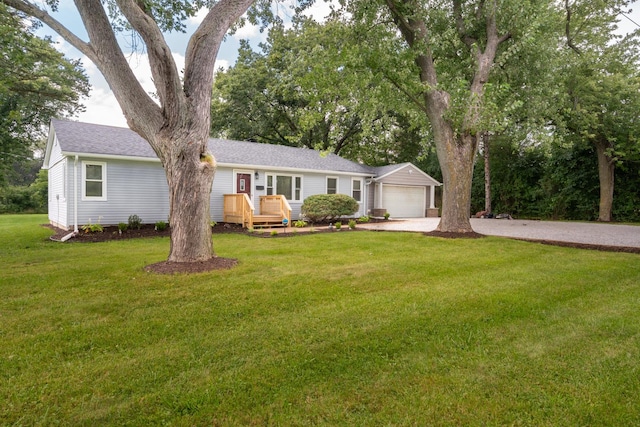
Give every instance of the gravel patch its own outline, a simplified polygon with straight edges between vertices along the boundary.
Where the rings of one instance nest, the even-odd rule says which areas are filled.
[[[560,242],[586,245],[635,248],[640,248],[640,226],[616,224],[577,222],[536,221],[532,220],[485,219],[471,218],[471,225],[475,232],[486,235],[545,242]],[[358,225],[359,228],[366,228],[371,230],[427,232],[433,232],[438,226],[439,218],[419,218],[415,219],[392,220],[373,224]]]

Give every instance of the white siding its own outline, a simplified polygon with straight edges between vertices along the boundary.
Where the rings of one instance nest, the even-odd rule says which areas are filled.
[[[224,194],[233,194],[233,170],[229,168],[218,168],[215,175],[212,188],[210,204],[210,215],[213,220],[219,222],[223,220],[223,212]],[[254,205],[256,204],[254,200]]]
[[[127,222],[130,215],[137,214],[145,224],[168,220],[169,212],[168,188],[164,172],[159,162],[141,162],[126,160],[108,160],[97,158],[79,158],[77,164],[77,183],[74,187],[74,159],[67,159],[67,195],[65,205],[60,204],[61,212],[60,216],[66,219],[66,226],[73,227],[73,219],[74,188],[77,189],[78,215],[78,224],[80,228],[86,224],[99,222],[103,225],[115,225],[121,222]],[[106,163],[106,200],[82,200],[83,176],[82,170],[83,162],[97,161]],[[234,193],[234,169],[220,166],[216,173],[212,187],[210,211],[212,220],[223,221],[223,195]],[[300,211],[304,198],[314,194],[325,194],[327,174],[319,173],[297,174],[302,176],[302,202],[289,202],[292,208],[292,218],[297,219],[300,215]],[[259,210],[259,196],[266,194],[266,189],[258,190],[254,186],[265,186],[265,175],[279,172],[270,170],[258,170],[259,178],[253,182],[254,188],[254,206]],[[340,175],[339,180],[339,193],[351,195],[351,175]],[[58,204],[49,202],[49,216],[57,215]],[[361,203],[360,211],[355,216],[365,215],[366,207]],[[55,184],[50,187],[55,201],[56,188]],[[49,173],[55,176],[56,171],[52,169]],[[51,182],[62,182],[55,179]]]
[[[104,225],[113,225],[123,222],[127,222],[130,215],[138,215],[144,223],[154,223],[158,221],[167,221],[169,216],[168,188],[164,172],[160,164],[155,162],[140,162],[111,160],[107,161],[106,176],[107,183],[106,194],[106,200],[102,201],[87,200],[81,201],[82,186],[82,160],[95,160],[100,161],[100,159],[80,159],[77,166],[78,186],[78,223],[79,227],[90,222],[94,223],[99,222]]]
[[[67,189],[65,189],[65,185],[68,181],[65,176],[67,169],[67,160],[61,160],[59,159],[57,163],[49,167],[48,174],[48,216],[50,223],[54,224],[65,229],[72,225],[68,218],[69,195],[67,183]]]

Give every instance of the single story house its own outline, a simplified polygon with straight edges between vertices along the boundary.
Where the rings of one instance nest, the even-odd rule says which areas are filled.
[[[354,216],[381,215],[387,210],[394,218],[437,216],[437,210],[434,205],[435,187],[441,184],[411,163],[406,163],[381,167],[372,167],[347,160],[335,154],[328,154],[309,149],[231,140],[209,139],[209,149],[214,154],[218,166],[212,189],[210,207],[212,221],[223,221],[223,199],[225,194],[246,193],[251,200],[268,195],[284,195],[290,206],[293,220],[299,219],[301,205],[306,197],[316,194],[337,193],[350,195],[359,202],[360,209]],[[137,214],[144,223],[167,221],[169,212],[168,187],[163,169],[157,156],[146,141],[130,129],[55,119],[51,122],[43,166],[49,172],[48,213],[50,223],[62,228],[76,230],[83,225],[98,222],[103,225],[113,225],[127,221],[130,215]]]

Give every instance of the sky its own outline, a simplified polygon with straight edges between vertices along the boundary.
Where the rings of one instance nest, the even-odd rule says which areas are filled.
[[[87,58],[56,34],[44,26],[37,34],[42,35],[50,35],[56,43],[56,47],[71,59],[81,59],[92,87],[89,97],[82,101],[87,110],[73,119],[84,122],[122,127],[127,127],[126,121],[119,106],[108,85],[95,65]],[[216,62],[216,69],[234,66],[240,39],[249,39],[254,47],[260,42],[266,40],[266,31],[261,33],[258,27],[247,24],[233,35],[227,37],[220,49]],[[167,42],[172,52],[179,70],[184,68],[184,54],[189,37],[204,17],[207,11],[203,10],[188,22],[186,34],[174,33],[166,35]],[[87,38],[72,0],[60,0],[59,11],[55,15],[64,25],[86,41]],[[142,86],[150,93],[156,91],[153,84],[146,54],[142,53],[129,54],[129,61],[134,72]],[[640,21],[640,1],[634,2],[633,12],[626,18],[622,15],[620,23],[621,33],[625,34],[638,28]],[[312,16],[319,21],[323,20],[329,13],[330,7],[327,2],[318,0],[312,8],[307,11],[307,15]],[[291,4],[295,4],[295,0],[286,0],[278,6],[278,13],[286,19],[288,15]],[[123,37],[121,45],[127,50],[131,45],[131,41]]]

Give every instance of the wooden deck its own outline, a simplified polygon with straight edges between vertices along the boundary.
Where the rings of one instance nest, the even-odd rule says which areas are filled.
[[[260,196],[260,214],[254,214],[255,208],[247,194],[224,194],[223,218],[224,222],[240,224],[244,227],[251,229],[257,227],[273,227],[280,226],[285,227],[291,225],[291,208],[285,197],[280,195]]]

